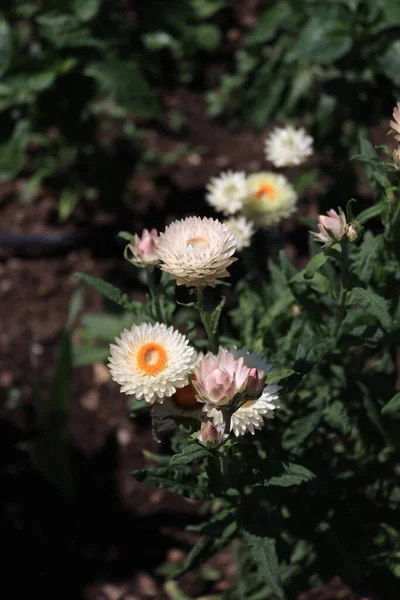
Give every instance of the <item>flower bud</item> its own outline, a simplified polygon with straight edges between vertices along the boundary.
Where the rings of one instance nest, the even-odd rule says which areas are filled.
[[[201,425],[201,429],[194,434],[198,441],[205,446],[211,446],[211,447],[219,445],[226,436],[223,436],[221,430],[216,427],[212,422],[203,422]]]
[[[158,238],[158,234],[157,230],[153,228],[150,232],[146,229],[144,229],[141,236],[135,234],[134,239],[135,239],[134,244],[128,244],[127,249],[132,255],[128,257],[126,252],[126,258],[137,267],[141,268],[153,266],[159,263],[159,259],[155,253],[155,250]]]

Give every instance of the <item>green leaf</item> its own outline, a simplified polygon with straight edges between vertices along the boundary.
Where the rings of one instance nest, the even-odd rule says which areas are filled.
[[[89,21],[95,17],[99,11],[103,0],[73,0],[72,7],[75,14],[80,21],[84,22]]]
[[[73,349],[72,358],[73,366],[75,367],[92,365],[97,363],[101,363],[105,361],[109,356],[110,352],[108,346],[99,347],[87,345],[74,345]]]
[[[348,413],[343,403],[336,399],[334,402],[328,405],[324,412],[324,419],[329,426],[341,432],[342,434],[347,435],[351,432],[351,425]]]
[[[122,232],[119,232],[117,237],[119,237],[125,240],[135,244],[135,235],[125,231],[120,231]]]
[[[301,31],[295,46],[288,56],[292,59],[297,58],[305,59],[315,63],[328,64],[345,56],[350,50],[352,46],[352,38],[346,26],[338,21],[333,21],[326,19],[323,22],[318,16],[309,20],[307,24]]]
[[[374,292],[360,287],[357,287],[352,290],[351,299],[351,304],[358,304],[364,308],[367,312],[369,314],[377,319],[381,323],[382,327],[388,331],[390,331],[396,327],[397,323],[393,321],[389,313],[388,307],[388,303],[385,299]]]
[[[82,273],[77,272],[74,276],[83,281],[98,291],[104,296],[127,310],[134,310],[141,314],[145,309],[144,305],[138,302],[130,300],[127,294],[118,288],[108,283],[100,278],[95,277]]]
[[[202,445],[196,442],[186,446],[182,452],[171,457],[169,464],[170,467],[175,467],[189,464],[195,461],[201,460],[208,457],[213,455]]]
[[[29,141],[28,129],[29,125],[27,121],[20,121],[15,128],[11,138],[4,144],[0,145],[0,183],[9,181],[15,177],[20,172],[23,167],[25,154],[25,149]]]
[[[160,116],[161,112],[161,107],[159,99],[155,89],[151,87],[141,73],[135,63],[127,61],[115,60],[109,60],[105,61],[91,62],[86,67],[84,73],[88,76],[96,80],[103,94],[107,95],[118,105],[138,117],[147,118],[155,118]]]
[[[353,260],[354,270],[358,277],[365,283],[369,283],[378,260],[378,257],[383,246],[383,240],[382,236],[374,236],[371,231],[366,231],[362,243],[359,247],[358,253],[355,255]]]
[[[12,56],[12,31],[8,23],[3,18],[0,21],[0,78],[5,74],[9,67],[11,62]]]
[[[399,392],[393,396],[389,402],[382,408],[382,414],[390,414],[396,412],[400,412],[400,392]]]
[[[102,50],[106,45],[99,39],[94,39],[91,35],[90,29],[82,24],[74,15],[62,13],[56,10],[52,10],[48,12],[40,15],[35,19],[39,26],[41,35],[49,42],[57,48],[74,47],[94,47]]]
[[[312,279],[315,274],[327,261],[332,260],[332,257],[327,255],[322,252],[320,252],[313,257],[302,272],[305,279]]]
[[[266,380],[266,384],[270,384],[278,382],[282,379],[288,378],[288,377],[292,376],[295,372],[294,370],[290,369],[279,369],[281,370],[274,371],[268,374]]]
[[[213,312],[211,318],[211,324],[212,332],[215,334],[218,328],[218,326],[222,311],[226,301],[226,297],[223,297],[218,305]]]
[[[362,224],[366,223],[369,220],[384,213],[388,205],[383,201],[382,201],[368,208],[363,211],[357,216],[357,220]]]
[[[222,34],[220,30],[217,26],[210,24],[201,24],[195,28],[195,36],[197,44],[199,47],[209,52],[215,51],[220,45],[222,41]]]
[[[323,405],[321,407],[320,398],[309,403],[307,407],[303,412],[303,416],[298,418],[290,424],[290,426],[286,429],[282,439],[282,445],[284,449],[290,451],[299,449],[310,435],[315,432],[321,419],[323,411]]]
[[[77,191],[71,188],[64,188],[61,193],[59,200],[58,208],[59,216],[59,220],[62,222],[66,221],[70,216],[78,203],[79,199],[79,195]]]
[[[132,472],[133,477],[139,481],[153,486],[168,490],[168,491],[194,499],[203,500],[209,497],[207,490],[199,485],[196,479],[195,481],[190,467],[186,467],[187,471],[185,471],[185,466],[181,466],[179,469],[175,470],[168,467],[163,467],[148,469],[137,470]]]
[[[296,485],[299,485],[316,477],[314,474],[306,468],[294,463],[287,463],[289,464],[280,463],[280,467],[283,471],[283,473],[279,475],[273,476],[265,480],[261,485],[268,486],[288,487]]]
[[[250,533],[248,531],[244,531],[244,538],[248,545],[258,570],[260,578],[263,578],[265,582],[270,588],[275,597],[280,600],[284,600],[285,596],[281,585],[279,573],[279,566],[275,546],[275,539],[265,537],[263,538]]]
[[[207,19],[211,17],[225,7],[226,3],[225,0],[190,0],[190,3],[194,10],[198,19]]]
[[[245,44],[248,45],[262,44],[270,41],[275,37],[278,32],[280,27],[284,25],[292,12],[288,3],[284,1],[274,2],[272,7],[267,9],[257,20],[257,24],[251,32],[245,37]]]
[[[378,58],[378,63],[380,70],[396,87],[400,87],[400,40],[395,40],[387,49],[385,53]]]

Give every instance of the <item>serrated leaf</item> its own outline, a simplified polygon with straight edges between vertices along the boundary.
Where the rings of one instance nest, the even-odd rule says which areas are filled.
[[[203,459],[213,455],[204,446],[198,443],[193,443],[186,446],[182,452],[171,457],[169,464],[170,467],[175,467],[189,464],[195,461]]]
[[[275,383],[281,380],[290,377],[296,372],[292,369],[281,369],[276,371],[275,371],[268,374],[266,380],[266,384],[270,384]]]
[[[364,236],[361,245],[359,246],[358,253],[354,256],[353,263],[355,272],[363,282],[368,283],[370,280],[376,264],[378,256],[383,245],[383,240],[382,236],[373,236],[372,232],[367,231]]]
[[[350,433],[351,429],[351,425],[347,411],[343,403],[337,400],[332,403],[328,405],[324,412],[324,419],[328,425],[346,435]]]
[[[131,301],[128,296],[128,295],[118,288],[99,278],[78,272],[74,276],[91,286],[107,298],[127,310],[131,310],[139,304],[144,309],[143,305],[139,303]]]
[[[394,395],[391,399],[382,409],[382,414],[390,414],[396,412],[400,412],[400,392]]]
[[[267,486],[289,487],[295,485],[299,485],[316,477],[314,474],[306,468],[294,463],[288,463],[287,465],[281,462],[281,468],[283,469],[283,473],[264,480],[263,485]]]
[[[258,570],[260,578],[262,578],[269,587],[277,599],[284,600],[285,596],[281,585],[279,573],[279,566],[275,546],[275,539],[257,536],[246,531],[244,531],[244,538],[248,545]]]
[[[167,467],[137,470],[132,472],[132,476],[140,482],[157,487],[194,499],[203,500],[209,497],[206,489],[200,486],[197,482],[193,480],[193,475],[189,466],[185,472],[185,466],[179,467],[179,476],[177,475],[178,471]]]
[[[369,314],[377,319],[381,323],[382,327],[388,331],[390,331],[394,328],[396,324],[391,318],[388,308],[388,303],[385,299],[374,292],[360,287],[357,287],[352,290],[351,299],[351,303],[358,304],[364,308],[367,312]]]
[[[211,316],[211,325],[212,331],[214,334],[217,332],[218,326],[222,311],[226,301],[226,297],[223,297],[218,305],[213,312]]]

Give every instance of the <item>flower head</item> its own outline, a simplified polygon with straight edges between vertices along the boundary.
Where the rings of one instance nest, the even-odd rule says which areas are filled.
[[[227,171],[219,174],[219,176],[211,179],[207,187],[208,194],[206,196],[206,201],[218,211],[226,215],[230,215],[234,214],[240,210],[247,195],[247,187],[246,176],[244,172],[239,172]]]
[[[132,257],[128,257],[128,260],[137,266],[142,268],[158,264],[159,260],[155,252],[155,249],[158,238],[158,234],[157,230],[153,228],[150,232],[146,229],[144,229],[141,236],[135,234],[134,239],[134,244],[128,244],[127,248],[131,253]]]
[[[210,447],[214,447],[217,446],[228,437],[228,434],[224,434],[221,427],[217,427],[211,422],[202,422],[201,429],[193,434],[202,445]]]
[[[252,222],[247,220],[244,216],[238,216],[236,217],[232,217],[224,222],[228,230],[235,236],[237,244],[237,250],[239,251],[246,247],[250,247],[251,239],[254,233],[254,226]]]
[[[236,241],[234,237],[222,223],[211,218],[189,217],[183,220],[175,221],[167,226],[165,232],[160,234],[156,249],[157,255],[161,262],[161,269],[170,273],[175,277],[178,285],[194,286],[207,285],[214,287],[216,279],[229,276],[227,269],[237,258],[231,258],[236,249]]]
[[[327,213],[327,216],[319,215],[318,220],[319,221],[318,225],[319,233],[311,232],[315,241],[321,242],[325,245],[331,245],[339,241],[345,237],[350,241],[354,241],[358,236],[353,226],[349,225],[343,212],[339,210],[339,215],[334,209],[330,209]]]
[[[224,406],[230,403],[235,396],[245,391],[250,372],[250,368],[245,366],[243,356],[236,359],[233,353],[226,349],[220,348],[217,356],[209,353],[204,356],[200,357],[197,365],[193,372],[193,385],[197,393],[197,397],[198,401],[218,406]]]
[[[390,121],[390,125],[392,129],[395,133],[395,136],[394,136],[397,141],[400,141],[400,103],[399,101],[395,107],[394,106],[393,113],[393,121]]]
[[[276,127],[270,134],[265,143],[265,148],[266,158],[276,167],[294,166],[299,165],[305,161],[312,153],[313,138],[307,134],[303,128],[297,129],[290,125],[282,128]]]
[[[243,209],[244,215],[253,221],[258,226],[265,229],[271,228],[278,224],[281,220],[290,216],[295,210],[297,196],[295,191],[286,178],[282,175],[269,172],[261,172],[248,176],[248,181],[249,194]]]
[[[116,344],[110,344],[110,351],[109,366],[112,378],[121,385],[121,392],[135,395],[137,399],[144,399],[151,404],[158,402],[162,403],[165,397],[171,397],[177,389],[188,385],[188,373],[193,369],[195,358],[195,350],[189,346],[189,341],[181,334],[172,328],[160,323],[150,324],[144,323],[140,325],[135,325],[129,330],[124,330],[119,338],[115,338]]]
[[[231,415],[230,422],[230,429],[236,437],[243,435],[247,432],[254,434],[256,430],[261,430],[264,424],[264,419],[270,419],[274,418],[274,410],[279,407],[278,403],[279,397],[277,392],[281,388],[277,385],[273,384],[265,387],[260,397],[256,399],[248,399]],[[215,426],[220,429],[224,427],[224,416],[222,411],[210,404],[206,404],[203,409],[208,418],[212,419]]]

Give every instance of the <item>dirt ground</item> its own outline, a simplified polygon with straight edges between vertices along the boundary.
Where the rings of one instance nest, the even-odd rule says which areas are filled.
[[[183,112],[186,118],[184,135],[189,151],[175,164],[142,168],[135,171],[127,184],[123,202],[109,206],[81,202],[66,225],[58,224],[56,205],[50,190],[43,188],[35,202],[25,204],[21,198],[24,180],[2,185],[0,192],[0,387],[1,399],[0,426],[1,467],[0,474],[5,515],[1,525],[3,543],[8,556],[4,588],[10,590],[9,597],[17,597],[20,592],[34,591],[37,596],[89,600],[144,600],[148,598],[167,599],[162,571],[156,570],[166,562],[181,562],[196,539],[195,534],[184,533],[185,526],[200,519],[198,503],[137,483],[129,473],[148,464],[142,449],[160,452],[159,444],[153,440],[148,417],[144,415],[133,421],[129,419],[126,401],[102,364],[75,369],[70,401],[69,428],[77,488],[77,502],[69,505],[30,465],[26,445],[34,398],[34,381],[39,372],[47,389],[72,293],[78,284],[73,273],[80,271],[120,283],[134,296],[138,291],[122,256],[123,247],[115,240],[118,230],[140,231],[144,226],[162,228],[166,221],[189,214],[211,215],[213,211],[204,203],[204,188],[209,178],[226,169],[253,171],[264,167],[263,146],[265,132],[255,134],[249,131],[231,132],[205,117],[203,101],[198,96],[179,90],[165,101]],[[235,568],[229,548],[211,561],[214,577],[206,570],[185,576],[179,584],[192,598],[224,590]],[[339,580],[335,579],[314,591],[299,590],[299,600],[356,600]],[[163,155],[176,151],[181,141],[150,130],[145,145]],[[81,314],[102,312],[103,304],[99,294],[87,287]],[[288,223],[287,252],[302,261],[296,222]],[[315,205],[311,203],[301,209],[302,213],[315,217]]]

